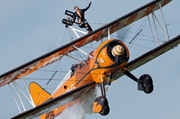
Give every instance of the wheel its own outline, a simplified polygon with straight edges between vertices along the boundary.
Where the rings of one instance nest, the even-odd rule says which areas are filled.
[[[149,84],[145,87],[144,92],[148,94],[152,92],[154,88],[152,83],[150,84]]]
[[[144,85],[145,84],[149,84],[153,83],[153,81],[150,75],[146,74],[142,75],[139,79],[139,81],[142,81]]]
[[[104,116],[108,114],[110,111],[109,105],[105,105],[102,110],[103,111],[99,112],[100,114]]]
[[[138,84],[138,90],[143,91],[148,94],[152,92],[154,87],[153,86],[153,81],[150,75],[146,74],[142,75],[139,79]]]

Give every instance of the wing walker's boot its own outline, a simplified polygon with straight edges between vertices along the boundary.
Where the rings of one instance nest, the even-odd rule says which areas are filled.
[[[85,25],[86,30],[90,33],[93,31],[91,27],[87,22]]]

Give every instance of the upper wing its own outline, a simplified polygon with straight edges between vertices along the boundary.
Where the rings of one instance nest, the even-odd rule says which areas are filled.
[[[81,38],[75,40],[59,48],[48,53],[29,62],[16,68],[5,73],[1,75],[0,76],[0,87],[5,85],[8,84],[14,80],[21,78],[20,71],[24,77],[25,76],[33,72],[50,64],[60,59],[65,55],[75,50],[73,47],[74,44],[77,47],[81,47],[93,41],[98,41],[102,39],[108,35],[108,27],[109,29],[111,34],[120,29],[142,18],[150,13],[155,10],[159,9],[159,3],[161,3],[162,7],[171,1],[172,0],[155,0],[151,2],[129,13],[102,27],[96,30],[91,33],[81,37]]]
[[[166,52],[170,50],[171,49],[172,49],[179,44],[180,44],[180,35],[178,35],[178,36],[157,47],[151,50],[135,59],[131,61],[126,65],[126,70],[127,68],[130,72],[131,71],[139,67],[152,60]],[[113,79],[116,79],[124,75],[123,74],[121,71],[116,71],[118,72],[113,75]]]
[[[50,112],[59,107],[69,103],[78,99],[84,96],[85,96],[85,95],[90,89],[94,88],[95,84],[95,82],[91,82],[91,83],[86,84],[82,86],[70,91],[55,98],[47,101],[37,106],[36,107],[29,110],[23,112],[11,118],[12,119],[30,119],[36,117],[37,117],[48,112]]]

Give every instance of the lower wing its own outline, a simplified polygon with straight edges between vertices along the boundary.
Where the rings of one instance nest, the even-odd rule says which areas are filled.
[[[85,95],[89,90],[95,87],[95,82],[92,82],[88,83],[82,86],[68,92],[57,97],[47,101],[37,106],[36,107],[21,113],[11,118],[12,119],[29,119],[37,117],[48,112],[50,112],[57,108],[69,103],[78,99]]]
[[[139,67],[152,60],[166,52],[170,50],[171,49],[172,49],[179,44],[180,44],[180,35],[176,36],[178,37],[173,38],[173,39],[168,41],[157,47],[149,51],[142,55],[131,61],[126,65],[126,69],[130,71],[131,71]],[[113,76],[112,78],[113,80],[117,79],[122,76],[123,76],[123,73],[121,71],[117,71]]]

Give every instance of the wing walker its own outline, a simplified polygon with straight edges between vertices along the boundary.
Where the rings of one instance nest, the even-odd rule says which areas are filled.
[[[91,27],[85,18],[84,13],[85,15],[85,11],[87,11],[91,5],[91,1],[87,7],[83,9],[79,9],[79,8],[80,7],[76,6],[73,8],[77,11],[76,12],[72,12],[68,10],[65,11],[65,14],[68,16],[67,19],[63,19],[62,22],[63,23],[64,23],[66,27],[74,25],[72,24],[74,23],[79,24],[77,25],[81,28],[86,28],[86,29],[89,33],[93,31]],[[75,22],[76,18],[78,19],[78,22]]]

